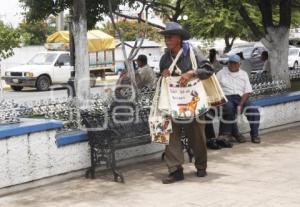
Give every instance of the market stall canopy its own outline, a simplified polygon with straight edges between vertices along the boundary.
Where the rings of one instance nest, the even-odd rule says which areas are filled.
[[[99,30],[90,30],[92,31],[88,31],[87,35],[88,41],[88,51],[91,52],[95,52],[113,49],[115,48],[115,38]],[[45,47],[50,50],[69,50],[69,32],[67,31],[60,31],[48,36],[47,40],[47,44],[45,44]]]

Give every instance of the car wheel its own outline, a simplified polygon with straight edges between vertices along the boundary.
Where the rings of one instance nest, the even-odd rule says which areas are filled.
[[[298,69],[298,62],[296,61],[293,66],[293,69]]]
[[[51,81],[49,77],[45,76],[40,76],[42,77],[39,77],[37,81],[36,86],[39,92],[40,91],[44,91],[48,90],[51,84]]]
[[[23,86],[10,86],[12,90],[17,91],[21,91],[23,88]]]

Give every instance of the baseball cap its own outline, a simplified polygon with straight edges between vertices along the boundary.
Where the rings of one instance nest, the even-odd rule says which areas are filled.
[[[236,55],[231,55],[230,57],[229,55],[229,60],[227,61],[231,62],[240,63],[241,59],[240,56]]]

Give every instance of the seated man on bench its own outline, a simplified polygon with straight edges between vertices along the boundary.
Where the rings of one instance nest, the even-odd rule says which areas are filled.
[[[250,130],[251,140],[254,143],[260,143],[260,139],[258,135],[259,123],[260,119],[260,115],[257,107],[249,105],[248,99],[252,91],[252,88],[249,79],[248,74],[244,71],[240,69],[240,57],[237,55],[233,55],[229,57],[228,68],[224,68],[220,71],[216,75],[225,94],[228,100],[226,104],[221,107],[221,116],[219,135],[223,138],[228,139],[232,136],[240,143],[246,142],[245,138],[239,131],[237,124],[237,114],[241,114],[244,112],[249,122],[251,131]]]

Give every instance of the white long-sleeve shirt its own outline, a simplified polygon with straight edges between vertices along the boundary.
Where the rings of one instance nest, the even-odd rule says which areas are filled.
[[[232,72],[227,68],[223,68],[223,69],[219,71],[216,75],[225,95],[239,95],[241,96],[247,93],[251,93],[252,92],[252,88],[247,72],[244,71],[240,69],[238,72]]]

